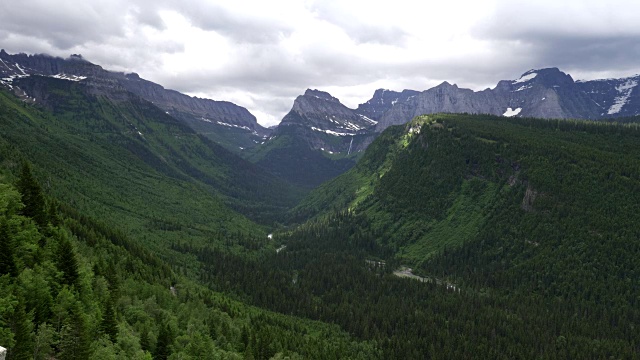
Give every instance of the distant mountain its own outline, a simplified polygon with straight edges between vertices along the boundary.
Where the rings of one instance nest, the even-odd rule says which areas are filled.
[[[362,143],[358,142],[355,147],[351,140],[355,135],[365,135],[370,133],[377,122],[360,113],[341,104],[338,99],[323,91],[308,89],[305,94],[297,97],[290,112],[284,117],[274,135],[278,135],[280,129],[286,127],[302,127],[305,131],[305,139],[313,150],[319,149],[331,153],[344,153],[349,154],[363,149]],[[336,141],[336,137],[343,141]],[[329,139],[326,135],[330,135]]]
[[[255,149],[248,159],[269,170],[273,173],[293,183],[306,187],[313,187],[342,173],[355,165],[355,155],[364,150],[375,137],[374,129],[376,121],[345,106],[336,98],[323,91],[307,89],[304,94],[296,98],[292,108],[265,143]]]
[[[380,119],[384,113],[393,107],[397,102],[405,102],[419,94],[419,91],[409,90],[404,90],[401,92],[383,89],[377,89],[370,100],[365,103],[359,105],[356,111],[360,114],[364,115],[376,121]]]
[[[414,117],[422,114],[441,113],[477,113],[507,116],[550,118],[570,118],[595,120],[609,118],[635,116],[640,114],[640,94],[636,89],[640,75],[627,78],[586,81],[574,81],[572,77],[556,68],[526,71],[519,79],[511,81],[505,80],[499,82],[495,88],[481,91],[474,91],[444,82],[436,87],[408,96],[400,97],[388,108],[380,107],[376,114],[383,111],[375,130],[379,132],[392,125],[404,124]],[[382,94],[386,92],[378,90],[368,103],[382,103]],[[395,94],[406,94],[406,90],[402,93],[391,92]],[[369,108],[363,104],[365,110]]]
[[[15,79],[38,75],[83,82],[91,86],[99,93],[113,98],[119,96],[125,90],[153,103],[168,114],[186,123],[195,130],[235,152],[254,146],[262,141],[271,131],[258,124],[256,118],[247,109],[226,101],[217,101],[189,96],[173,90],[166,89],[160,85],[141,78],[137,74],[108,71],[83,59],[81,55],[73,55],[66,59],[41,54],[35,55],[17,54],[13,56],[0,49],[0,84],[23,96],[38,99],[34,94],[25,94],[12,85]]]

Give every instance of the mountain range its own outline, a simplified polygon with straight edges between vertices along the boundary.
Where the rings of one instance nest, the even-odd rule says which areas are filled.
[[[0,53],[0,83],[29,101],[42,102],[47,101],[34,89],[27,93],[12,84],[16,79],[37,75],[82,82],[98,93],[116,98],[125,91],[135,94],[157,106],[171,116],[185,123],[195,131],[289,182],[307,188],[312,188],[352,167],[363,150],[388,126],[407,123],[416,116],[424,114],[449,113],[489,114],[509,117],[566,118],[596,120],[640,116],[640,94],[636,88],[640,79],[639,75],[627,78],[584,81],[578,81],[556,68],[529,70],[516,80],[502,80],[493,88],[477,91],[461,88],[446,82],[425,91],[407,90],[400,92],[383,89],[376,90],[371,99],[354,109],[346,107],[338,99],[323,91],[310,89],[296,98],[290,111],[275,128],[262,127],[248,110],[232,103],[188,96],[141,78],[137,74],[108,71],[83,59],[81,55],[73,55],[66,59],[44,55],[8,54],[3,49]]]

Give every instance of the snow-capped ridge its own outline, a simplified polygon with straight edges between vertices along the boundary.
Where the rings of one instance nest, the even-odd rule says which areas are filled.
[[[515,80],[511,83],[515,84],[513,85],[517,84],[527,82],[535,78],[538,74],[537,72],[531,72],[534,70],[530,70],[530,71],[522,75],[519,79]]]

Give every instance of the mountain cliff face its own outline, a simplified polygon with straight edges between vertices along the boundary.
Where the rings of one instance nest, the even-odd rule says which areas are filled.
[[[196,130],[233,151],[253,146],[261,142],[271,131],[258,124],[256,119],[247,109],[226,101],[217,101],[189,96],[141,78],[135,73],[128,74],[108,71],[83,59],[80,55],[73,55],[66,59],[44,55],[30,55],[22,54],[12,55],[0,50],[0,84],[25,97],[38,99],[37,94],[26,94],[23,89],[14,88],[13,83],[15,79],[36,75],[45,76],[74,81],[80,81],[92,87],[93,91],[117,101],[122,92],[131,92],[154,104],[172,116],[186,123]]]
[[[392,125],[404,124],[417,115],[443,112],[448,113],[469,113],[524,117],[598,119],[627,116],[634,116],[640,114],[640,96],[636,89],[640,76],[635,76],[630,78],[587,81],[574,81],[572,77],[555,68],[526,71],[519,79],[511,81],[500,81],[495,88],[478,91],[463,89],[445,82],[435,87],[412,96],[400,99],[384,112],[376,126],[378,132]],[[370,102],[377,98],[378,90]]]
[[[140,78],[138,74],[132,73],[123,76],[120,80],[120,84],[128,90],[139,95],[145,99],[152,102],[161,108],[173,113],[178,113],[189,114],[205,122],[208,120],[231,125],[235,125],[240,128],[244,127],[263,135],[269,134],[269,130],[258,124],[256,118],[245,108],[239,106],[227,101],[218,101],[188,96],[177,91],[166,89],[160,85],[144,79]]]
[[[393,107],[397,102],[405,102],[419,94],[419,91],[409,90],[404,90],[401,92],[383,89],[377,89],[370,100],[365,103],[359,105],[356,111],[360,114],[364,115],[376,121],[380,119],[384,113]]]
[[[377,122],[341,104],[338,99],[323,91],[308,89],[305,94],[297,97],[290,112],[284,118],[273,135],[277,135],[282,132],[282,128],[289,127],[300,128],[302,136],[312,149],[325,151],[329,153],[341,153],[350,154],[364,149],[368,144],[364,140],[374,127]]]
[[[290,182],[307,188],[313,187],[342,173],[355,165],[355,157],[368,146],[375,137],[374,128],[376,121],[345,106],[336,98],[323,91],[309,89],[302,95],[297,97],[290,111],[266,141],[254,150],[248,159]]]

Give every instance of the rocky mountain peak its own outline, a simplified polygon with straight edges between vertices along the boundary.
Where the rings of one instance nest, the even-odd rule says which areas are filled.
[[[76,61],[86,61],[81,54],[71,54],[69,58],[69,60]]]
[[[304,94],[297,97],[294,102],[292,110],[300,114],[322,114],[322,116],[329,114],[343,113],[345,110],[352,111],[347,108],[336,98],[327,92],[313,89],[307,89]]]
[[[456,89],[459,87],[455,84],[450,84],[449,82],[445,81],[443,81],[443,82],[435,87],[437,89]]]
[[[532,69],[522,74],[520,78],[512,81],[512,85],[523,86],[534,84],[540,84],[547,87],[574,85],[574,81],[571,76],[559,70],[558,68],[552,67],[553,68]]]
[[[307,89],[304,94],[304,96],[317,98],[319,99],[340,103],[340,101],[336,98],[331,95],[327,92],[322,91],[315,89]]]
[[[141,80],[141,79],[138,73],[133,72],[131,73],[126,73],[125,76],[128,80]]]

